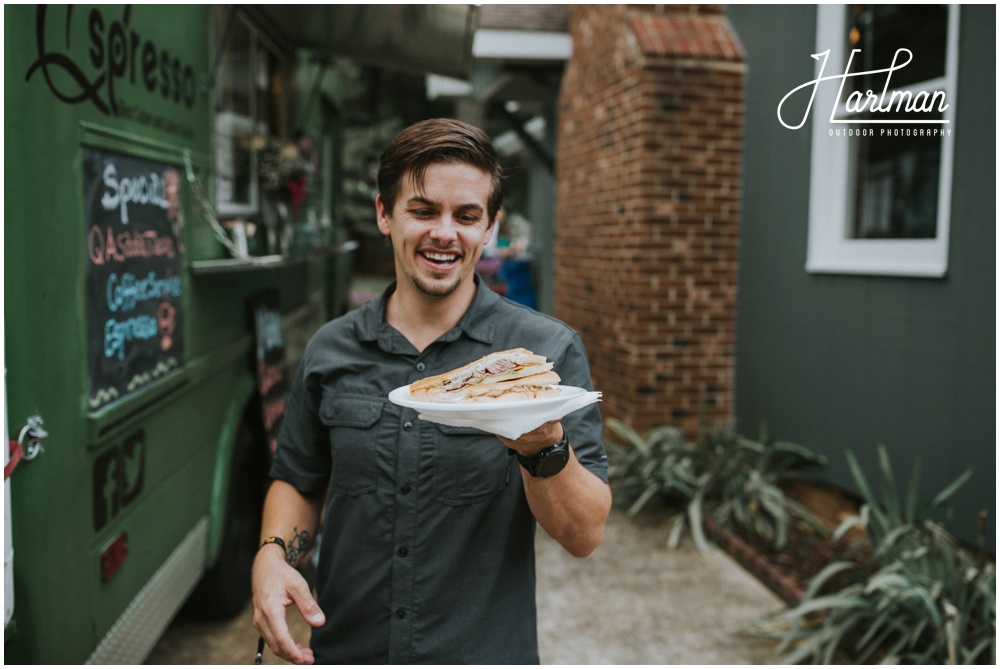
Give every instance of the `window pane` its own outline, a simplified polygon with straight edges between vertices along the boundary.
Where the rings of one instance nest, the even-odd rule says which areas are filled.
[[[223,214],[244,214],[256,207],[256,164],[254,155],[257,139],[252,122],[248,117],[227,112],[223,112],[216,115],[215,148],[215,174],[217,207]]]
[[[280,136],[287,135],[287,125],[283,108],[283,101],[288,93],[282,74],[280,61],[262,45],[258,43],[258,62],[256,95],[257,113],[258,120],[262,122],[267,126],[269,133]]]
[[[237,17],[233,19],[229,10],[219,7],[215,13],[215,43],[223,46],[217,73],[216,88],[216,109],[235,112],[248,117],[251,113],[251,34],[245,23]]]
[[[912,59],[906,66],[891,73],[850,77],[845,88],[844,98],[855,90],[863,92],[870,90],[879,93],[884,89],[889,77],[889,91],[944,76],[945,52],[947,40],[948,11],[946,5],[923,5],[853,5],[847,8],[847,46],[844,67],[852,49],[860,49],[851,62],[850,72],[866,72],[890,68],[898,49],[908,49],[912,54]],[[896,67],[906,62],[908,56],[904,53],[897,58]]]
[[[937,237],[938,188],[942,141],[938,131],[940,125],[926,123],[932,116],[939,120],[942,115],[905,111],[906,102],[916,95],[919,83],[944,77],[947,38],[948,10],[944,5],[854,5],[847,8],[847,55],[853,49],[861,50],[851,60],[850,72],[866,72],[894,67],[901,68],[889,73],[868,74],[848,78],[844,98],[854,91],[871,91],[880,96],[884,90],[901,92],[899,101],[886,95],[881,104],[892,109],[889,113],[893,120],[904,121],[908,119],[921,123],[894,125],[857,125],[867,131],[851,141],[853,214],[848,237],[856,239],[924,239]],[[878,119],[880,115],[866,112],[852,116],[856,121]],[[896,52],[904,48],[912,52],[912,59],[903,67],[910,55]],[[934,109],[941,106],[935,98]],[[922,108],[928,107],[915,101]]]
[[[941,126],[916,124],[912,125],[885,125],[867,126],[864,136],[853,139],[852,154],[854,169],[854,223],[851,237],[857,239],[915,239],[936,237],[940,163],[942,150]]]

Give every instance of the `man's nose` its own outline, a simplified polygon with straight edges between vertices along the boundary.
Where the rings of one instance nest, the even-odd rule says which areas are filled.
[[[443,214],[435,220],[430,232],[431,236],[436,239],[449,241],[457,239],[457,225],[450,215]]]

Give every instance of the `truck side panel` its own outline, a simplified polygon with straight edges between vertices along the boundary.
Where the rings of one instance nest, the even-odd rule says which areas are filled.
[[[221,548],[229,471],[242,421],[253,418],[256,399],[250,305],[264,291],[293,282],[294,304],[312,329],[325,318],[323,288],[304,289],[317,272],[309,266],[232,274],[200,274],[192,267],[221,253],[185,180],[189,167],[203,184],[210,184],[212,151],[211,6],[183,5],[18,6],[5,6],[5,342],[9,427],[14,437],[30,416],[41,416],[47,436],[40,456],[20,463],[11,478],[15,600],[13,618],[5,630],[5,661],[15,663],[60,663],[142,661],[144,642],[127,644],[136,655],[115,655],[114,634],[135,634],[120,627],[142,613],[144,588],[156,584],[170,592],[170,600],[139,634],[155,639]],[[94,244],[118,244],[121,230],[137,230],[134,216],[94,232],[88,186],[100,197],[131,196],[129,214],[153,205],[168,212],[173,203],[179,274],[121,260],[120,270],[95,277]],[[129,367],[115,397],[99,395],[93,356],[127,354],[152,341],[164,350],[181,343],[172,364]],[[93,177],[86,164],[96,154],[111,163],[151,166],[149,175],[178,174],[176,202],[156,199],[170,189]],[[163,309],[153,316],[135,317],[112,338],[104,324],[126,322],[124,311],[143,299],[159,300]],[[181,582],[153,578],[165,565],[186,565],[193,555],[198,568]],[[116,248],[120,257],[156,254],[147,246]],[[150,361],[168,360],[151,349]]]

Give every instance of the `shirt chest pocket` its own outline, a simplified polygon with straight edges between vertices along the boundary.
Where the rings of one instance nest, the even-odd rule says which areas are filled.
[[[432,429],[427,429],[422,433],[431,443],[425,444],[433,453],[433,497],[436,501],[452,506],[461,506],[488,501],[504,490],[510,479],[513,457],[508,454],[508,450],[495,436],[475,429],[434,424]]]
[[[343,395],[325,395],[321,403],[320,418],[329,431],[332,466],[330,485],[334,491],[351,496],[358,496],[375,491],[376,477],[375,456],[379,423],[384,405],[380,399]]]

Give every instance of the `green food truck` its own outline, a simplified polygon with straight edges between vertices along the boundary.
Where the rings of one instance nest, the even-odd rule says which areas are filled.
[[[5,422],[10,447],[5,462],[5,663],[141,663],[179,610],[206,617],[232,615],[246,606],[269,455],[282,418],[286,388],[308,336],[343,309],[352,255],[334,216],[338,155],[335,90],[311,87],[317,65],[298,50],[271,37],[249,13],[212,5],[9,5],[4,8],[5,58],[4,324]]]

